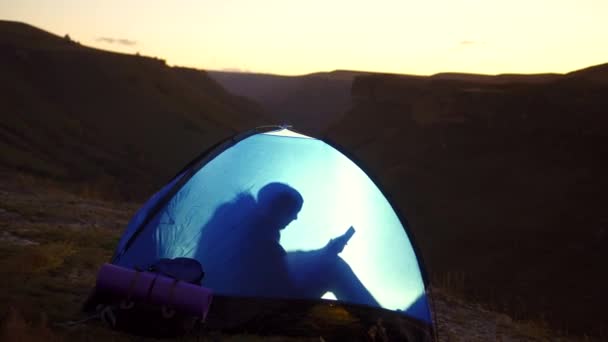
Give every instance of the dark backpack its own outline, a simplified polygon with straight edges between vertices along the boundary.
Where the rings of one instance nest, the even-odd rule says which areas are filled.
[[[148,271],[161,274],[171,278],[195,284],[200,284],[205,274],[200,263],[195,259],[181,257],[173,259],[160,259],[152,265],[148,267]]]

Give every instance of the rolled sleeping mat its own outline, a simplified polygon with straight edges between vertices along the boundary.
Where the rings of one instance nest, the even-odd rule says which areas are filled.
[[[208,288],[177,280],[153,272],[141,272],[107,263],[102,265],[98,273],[96,285],[97,291],[128,300],[143,301],[173,309],[180,312],[205,319],[212,301],[212,291]]]

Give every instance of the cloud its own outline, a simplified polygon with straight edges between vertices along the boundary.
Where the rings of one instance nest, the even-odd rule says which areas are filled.
[[[100,37],[96,39],[97,41],[106,43],[111,44],[117,44],[127,46],[133,46],[137,45],[137,41],[121,38],[104,37]]]
[[[478,45],[479,43],[475,41],[469,40],[464,40],[459,43],[460,46],[465,46]]]
[[[251,70],[247,69],[232,67],[228,67],[230,68],[223,68],[220,70],[224,72],[239,73],[251,73]]]
[[[458,50],[460,50],[477,49],[485,48],[489,45],[484,41],[481,41],[465,39],[460,41],[455,45],[451,48]]]

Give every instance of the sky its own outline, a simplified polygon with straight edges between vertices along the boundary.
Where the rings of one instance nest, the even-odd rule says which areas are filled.
[[[233,70],[293,75],[341,69],[408,74],[428,75],[440,72],[462,72],[483,74],[565,72],[608,62],[608,0],[596,0],[339,0],[112,0],[0,0],[0,19],[21,21],[62,36],[66,34],[85,45],[115,51],[158,57],[167,60],[168,64],[211,70]]]

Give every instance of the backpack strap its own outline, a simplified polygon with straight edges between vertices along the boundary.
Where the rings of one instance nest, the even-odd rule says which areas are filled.
[[[174,279],[171,286],[169,296],[169,300],[170,306],[173,302],[173,301],[175,293],[175,289],[180,280],[178,279]]]
[[[135,303],[132,299],[134,289],[140,276],[141,271],[137,269],[136,268],[135,273],[135,274],[131,280],[127,294],[127,297],[121,301],[119,305],[121,309],[129,309],[133,308]]]
[[[138,278],[139,280],[140,274],[141,273],[139,270],[135,270],[135,274],[131,280],[127,294],[127,300],[131,300],[132,294],[133,296],[133,291],[137,282]]]
[[[147,292],[146,297],[145,296],[146,301],[149,301],[151,293],[154,287],[159,275],[158,273],[155,273],[155,275],[152,281],[151,282]]]
[[[173,302],[175,293],[175,289],[180,280],[178,279],[174,279],[170,288],[169,293],[168,303],[167,305],[163,305],[162,309],[162,313],[164,318],[170,318],[174,316],[176,312],[172,307]]]

